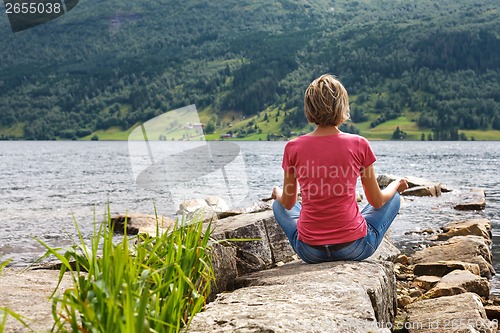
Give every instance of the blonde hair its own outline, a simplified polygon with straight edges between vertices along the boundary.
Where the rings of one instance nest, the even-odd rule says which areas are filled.
[[[349,109],[349,103],[348,94],[345,88],[335,76],[328,74],[324,74],[312,82],[307,89],[304,98],[304,112],[309,122],[324,126],[338,126],[346,121],[350,118]]]

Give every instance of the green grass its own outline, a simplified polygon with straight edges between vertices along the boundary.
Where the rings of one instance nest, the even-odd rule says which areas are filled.
[[[423,131],[418,129],[416,122],[411,121],[407,116],[401,116],[396,119],[385,122],[373,128],[370,128],[370,124],[372,120],[359,124],[355,124],[360,130],[362,135],[370,139],[378,139],[387,140],[391,139],[393,133],[396,129],[398,127],[403,131],[407,133],[408,135],[407,139],[412,140],[420,140],[420,136]]]
[[[475,140],[482,141],[496,141],[500,140],[500,131],[496,130],[461,130],[458,132],[463,132],[467,137],[468,140],[471,140],[472,136]]]
[[[278,108],[268,108],[259,115],[243,118],[240,113],[227,113],[222,119],[218,119],[219,124],[214,133],[204,135],[206,140],[219,140],[223,134],[232,132],[235,133],[243,129],[247,129],[249,123],[253,121],[262,132],[249,133],[242,138],[234,138],[230,140],[266,141],[271,134],[279,136],[282,132],[281,130],[284,118],[284,110],[279,110],[280,114],[276,122],[276,117],[278,113]],[[360,135],[372,140],[391,140],[393,133],[399,125],[401,130],[407,133],[406,140],[420,140],[423,132],[427,141],[427,135],[433,132],[429,129],[419,129],[416,120],[419,116],[419,112],[406,112],[405,115],[401,116],[396,119],[385,122],[373,128],[370,127],[371,122],[375,120],[380,115],[370,112],[368,121],[353,124],[360,130]],[[83,139],[89,141],[94,134],[98,136],[100,140],[127,140],[130,133],[138,125],[135,125],[126,132],[116,127],[103,131],[97,131]],[[494,130],[458,130],[466,134],[469,141],[473,136],[475,140],[500,140],[500,131]],[[214,110],[209,107],[199,112],[200,121],[206,124],[213,119]],[[176,141],[182,138],[181,134],[164,133],[158,127],[149,139],[154,140],[158,139],[159,134],[166,134],[169,140],[173,137]],[[302,132],[309,132],[309,125],[303,128],[295,129],[296,135]],[[266,112],[268,116],[268,121],[264,120]]]
[[[45,256],[54,255],[62,262],[59,284],[65,273],[69,272],[73,281],[73,287],[64,291],[62,296],[53,298],[52,312],[55,322],[52,332],[104,332],[108,333],[161,332],[178,332],[184,327],[188,326],[193,316],[203,308],[210,290],[210,283],[214,277],[212,269],[209,247],[210,243],[210,225],[205,231],[202,222],[193,221],[189,223],[185,220],[180,221],[168,232],[161,234],[158,228],[155,236],[140,235],[135,238],[127,237],[125,221],[125,234],[123,240],[115,245],[113,241],[113,228],[108,208],[107,218],[100,224],[95,223],[94,234],[88,248],[75,222],[78,231],[79,239],[72,248],[61,254],[60,249],[52,248],[43,242],[38,240],[47,250]]]
[[[99,130],[92,133],[92,134],[81,139],[84,140],[91,140],[94,135],[97,135],[100,141],[124,141],[128,140],[128,137],[134,128],[135,127],[131,127],[131,128],[125,131],[124,131],[118,127],[111,127],[111,128],[104,130]]]
[[[23,123],[18,123],[10,127],[0,127],[0,136],[11,137],[21,138],[24,134],[24,128],[25,124]]]

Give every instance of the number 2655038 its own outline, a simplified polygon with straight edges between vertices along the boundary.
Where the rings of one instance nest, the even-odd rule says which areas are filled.
[[[45,3],[40,2],[38,3],[31,3],[27,2],[21,3],[13,3],[7,2],[5,5],[6,10],[6,14],[57,14],[61,13],[62,9],[60,2],[53,3],[49,2]]]

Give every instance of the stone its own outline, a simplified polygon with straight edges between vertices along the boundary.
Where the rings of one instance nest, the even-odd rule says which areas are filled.
[[[456,261],[439,261],[437,262],[425,262],[414,265],[413,271],[414,275],[419,276],[433,276],[442,277],[447,274],[455,270],[467,270],[476,275],[480,275],[480,270],[479,265],[471,263]]]
[[[415,252],[412,258],[412,263],[416,264],[423,263],[427,263],[441,261],[453,261],[459,258],[463,262],[478,264],[480,269],[480,275],[489,279],[496,273],[491,262],[491,252],[488,241],[476,236],[469,236],[465,237],[461,236],[456,236],[441,244],[423,249]],[[426,273],[423,275],[434,275],[432,274]]]
[[[409,295],[412,298],[417,298],[423,295],[422,291],[417,289],[411,289]]]
[[[397,298],[397,304],[399,308],[404,308],[408,305],[412,303],[413,301],[412,297],[408,295],[404,295]]]
[[[221,198],[217,196],[210,196],[206,198],[205,199],[206,203],[216,212],[220,212],[229,211],[230,209],[229,205]]]
[[[244,277],[244,287],[233,292],[221,294],[214,302],[207,305],[206,311],[196,314],[187,332],[348,332],[353,331],[370,332],[391,332],[387,327],[392,324],[396,311],[395,283],[392,271],[392,263],[371,261],[351,262],[333,262],[312,265],[297,261],[274,269],[250,274]]]
[[[245,213],[249,214],[250,213],[256,213],[265,211],[272,210],[272,207],[274,200],[262,201],[262,200],[252,204],[252,205],[244,209]]]
[[[412,187],[408,189],[401,193],[401,195],[406,196],[414,196],[423,197],[428,196],[433,197],[437,197],[441,195],[441,189],[440,184],[436,184],[438,185],[424,186],[418,186]]]
[[[459,202],[454,208],[458,210],[484,210],[486,206],[485,190],[475,188],[470,190],[469,192],[462,193],[460,197]]]
[[[124,231],[125,221],[127,221],[127,235],[135,235],[139,233],[145,233],[153,236],[156,235],[157,227],[158,225],[158,230],[162,233],[168,230],[173,228],[175,224],[175,219],[163,216],[159,216],[142,214],[135,214],[125,215],[121,214],[123,215],[118,215],[111,218],[111,223],[113,224],[115,233],[123,233]]]
[[[226,211],[217,212],[218,218],[222,219],[243,214],[248,214],[261,212],[269,210],[272,210],[272,204],[274,200],[272,199],[264,199],[262,200],[254,203],[250,206],[245,208],[239,208],[233,209]]]
[[[399,255],[398,255],[394,261],[395,263],[399,263],[404,265],[408,265],[409,261],[409,260],[408,256],[407,256],[403,254]]]
[[[275,259],[268,235],[266,224],[275,223],[272,211],[265,211],[259,213],[238,215],[219,220],[213,223],[214,233],[213,237],[219,240],[226,239],[230,239],[237,249],[237,258],[239,275],[254,271],[273,267],[276,261],[280,261]],[[283,232],[282,237],[286,238]],[[289,255],[293,255],[293,250]]]
[[[424,275],[422,276],[418,276],[413,280],[412,285],[413,286],[420,288],[426,291],[430,290],[433,287],[441,280],[441,278],[437,276],[432,276]]]
[[[179,215],[186,214],[188,215],[194,213],[199,210],[202,209],[210,207],[206,200],[198,198],[195,199],[187,200],[183,202],[179,205],[179,209],[177,213]]]
[[[424,300],[411,303],[406,309],[408,314],[407,321],[405,325],[409,333],[431,333],[454,332],[472,332],[491,333],[496,332],[497,325],[487,319],[485,310],[482,304],[479,296],[473,293],[464,293],[458,295],[441,297],[436,299]]]
[[[424,298],[435,298],[445,296],[450,296],[468,292],[472,292],[483,297],[488,298],[490,291],[490,285],[487,279],[478,276],[466,270],[456,270],[442,277],[438,283],[424,295]]]
[[[231,291],[235,289],[235,281],[238,275],[237,264],[237,250],[234,245],[226,243],[215,243],[211,245],[212,266],[216,280],[212,282],[209,298],[209,301],[213,301],[218,294],[227,291]]]
[[[375,252],[370,258],[371,260],[392,261],[396,259],[397,257],[401,252],[389,239],[388,235],[386,234],[383,239],[382,242]]]
[[[482,237],[471,235],[466,236],[455,236],[442,243],[447,244],[453,244],[457,243],[461,244],[466,243],[471,243],[475,245],[481,256],[483,256],[491,265],[492,261],[492,254],[491,250],[492,242],[490,239],[486,239]]]
[[[392,175],[380,175],[377,177],[377,181],[380,187],[383,188],[385,187],[393,181],[400,178],[405,178],[407,181],[410,188],[421,186],[426,186],[430,187],[437,186],[441,189],[441,192],[451,192],[452,190],[448,187],[438,182],[434,182],[426,179],[410,176],[403,177]]]
[[[0,277],[0,307],[6,307],[22,316],[33,332],[49,332],[54,323],[51,310],[52,303],[49,298],[56,288],[60,272],[56,270],[24,270],[4,269]],[[21,323],[8,316],[4,332],[8,333],[21,332],[29,332]],[[72,280],[70,273],[66,273],[58,290],[55,296],[60,296],[64,291],[72,286]],[[4,317],[0,315],[0,320]],[[0,321],[0,331],[2,325]]]
[[[459,221],[450,223],[443,227],[443,233],[438,235],[438,240],[445,240],[455,236],[462,236],[473,235],[485,238],[486,239],[491,239],[491,222],[486,219],[472,219],[474,220]]]
[[[207,200],[198,198],[193,199],[184,201],[179,205],[179,209],[176,214],[179,219],[185,218],[189,220],[195,219],[203,221],[205,223],[212,222],[218,219],[218,215],[215,207],[208,204],[208,202],[213,203],[219,202],[220,198],[216,197],[210,197],[206,199]]]
[[[274,213],[273,215],[271,210],[265,215],[270,217],[263,220],[270,246],[271,250],[273,263],[280,262],[288,262],[292,261],[295,254],[286,235],[274,218]]]
[[[500,321],[500,306],[496,305],[488,305],[484,306],[488,319]]]

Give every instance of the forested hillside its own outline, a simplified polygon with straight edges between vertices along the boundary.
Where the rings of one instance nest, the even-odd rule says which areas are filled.
[[[0,138],[53,139],[88,138],[105,130],[126,131],[140,123],[175,108],[195,104],[216,137],[229,129],[241,138],[257,133],[268,138],[294,135],[307,127],[302,106],[303,92],[312,79],[326,72],[337,74],[350,93],[352,121],[346,129],[377,138],[421,138],[438,140],[467,138],[462,131],[489,131],[493,138],[500,139],[500,16],[498,0],[446,0],[438,2],[427,0],[315,0],[236,0],[192,1],[150,0],[118,1],[81,0],[77,6],[59,19],[23,32],[11,33],[6,15],[0,15]],[[245,128],[229,124],[246,118]],[[271,121],[277,126],[262,126]]]

